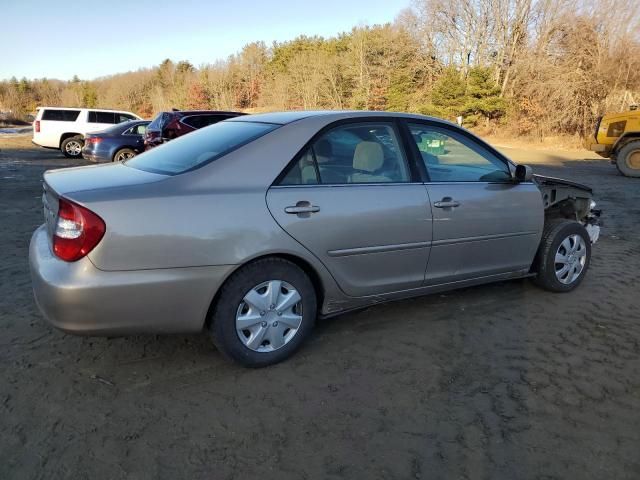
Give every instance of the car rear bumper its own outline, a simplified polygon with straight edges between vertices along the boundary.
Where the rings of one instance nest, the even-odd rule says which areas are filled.
[[[136,333],[183,333],[196,332],[202,329],[212,298],[234,267],[230,265],[129,271],[105,271],[97,269],[87,256],[73,263],[62,261],[52,254],[46,229],[44,224],[34,232],[31,240],[29,258],[33,289],[37,305],[47,320],[54,326],[68,333],[87,335],[120,335]]]
[[[85,160],[97,163],[110,162],[112,158],[109,158],[109,152],[99,152],[93,149],[88,148],[85,146],[82,150],[82,156]]]
[[[83,150],[82,155],[82,156],[85,160],[97,163],[99,162],[103,162],[104,160],[97,156],[89,153],[85,153]]]

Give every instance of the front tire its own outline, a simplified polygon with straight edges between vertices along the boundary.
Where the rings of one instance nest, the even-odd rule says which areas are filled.
[[[72,158],[76,159],[82,157],[82,150],[84,143],[83,137],[79,135],[67,138],[61,143],[60,151],[68,158]]]
[[[274,364],[284,360],[294,354],[309,336],[314,326],[317,310],[315,289],[311,281],[304,271],[292,262],[278,258],[268,258],[246,265],[233,274],[223,286],[213,310],[209,330],[213,342],[226,357],[247,367],[262,367]]]
[[[617,152],[616,159],[616,166],[622,175],[630,177],[640,177],[640,141],[633,141],[628,143]]]
[[[547,290],[554,292],[567,292],[576,288],[582,281],[590,265],[591,251],[590,239],[584,226],[576,221],[564,219],[554,219],[546,222],[539,248],[534,263],[534,268],[537,274],[533,282]]]

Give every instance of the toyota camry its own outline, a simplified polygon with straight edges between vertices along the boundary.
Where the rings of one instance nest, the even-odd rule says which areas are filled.
[[[598,216],[589,187],[563,180],[533,175],[530,167],[515,164],[472,133],[442,120],[417,115],[380,112],[324,112],[275,113],[241,116],[212,125],[121,163],[47,171],[44,175],[43,196],[45,223],[34,232],[30,247],[30,264],[36,301],[45,317],[55,326],[69,333],[93,335],[206,332],[224,355],[246,366],[267,366],[291,356],[310,335],[317,319],[387,301],[486,283],[526,277],[551,292],[568,292],[579,285],[588,270],[592,245],[599,237]]]

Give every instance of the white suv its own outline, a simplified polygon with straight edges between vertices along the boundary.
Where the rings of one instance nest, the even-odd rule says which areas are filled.
[[[140,120],[140,117],[132,113],[124,111],[78,108],[44,107],[38,107],[36,117],[33,126],[33,143],[46,148],[60,149],[65,156],[72,158],[81,158],[85,134],[105,129],[112,125],[131,120]]]

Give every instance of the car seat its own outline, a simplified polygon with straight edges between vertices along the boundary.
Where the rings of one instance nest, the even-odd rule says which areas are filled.
[[[353,159],[353,167],[355,171],[351,176],[351,183],[369,183],[389,182],[392,180],[388,177],[383,175],[375,174],[384,164],[384,155],[382,147],[379,143],[370,141],[362,141],[356,147]]]

